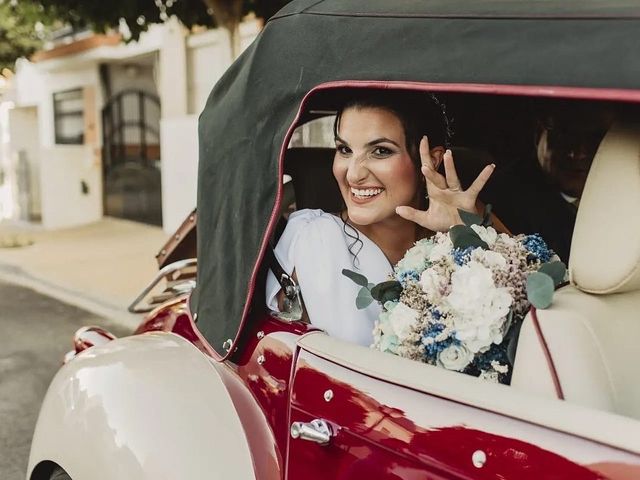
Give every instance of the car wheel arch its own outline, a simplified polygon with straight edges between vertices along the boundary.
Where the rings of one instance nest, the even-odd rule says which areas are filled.
[[[160,468],[179,471],[179,478],[201,478],[204,471],[234,471],[234,478],[255,478],[247,440],[228,393],[212,361],[190,343],[175,334],[154,332],[115,340],[103,346],[89,349],[63,367],[54,378],[45,397],[34,435],[28,471],[33,480],[48,480],[53,468],[64,465],[71,478],[155,478]],[[198,455],[206,445],[207,455]]]

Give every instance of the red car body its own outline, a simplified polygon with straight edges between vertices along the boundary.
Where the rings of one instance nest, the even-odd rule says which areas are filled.
[[[467,393],[467,378],[442,377],[450,373],[433,368],[413,370],[408,360],[387,356],[381,364],[376,364],[383,354],[348,345],[330,338],[307,323],[282,321],[263,308],[249,308],[250,300],[263,285],[257,283],[262,256],[279,217],[275,213],[270,219],[249,282],[242,320],[238,322],[237,335],[224,355],[205,338],[187,294],[179,295],[155,308],[135,331],[135,337],[157,332],[176,335],[190,343],[210,362],[231,400],[251,456],[253,473],[256,479],[408,479],[621,479],[640,478],[639,421],[613,415],[602,420],[606,414],[558,400],[534,399],[529,410],[520,403],[528,397],[505,386],[477,384]],[[592,100],[640,103],[640,89],[473,83],[376,80],[338,80],[315,85],[298,107],[298,115],[288,128],[278,161],[279,174],[283,172],[287,146],[309,103],[319,93],[346,88],[390,88],[417,89],[436,92]],[[183,247],[195,238],[191,227],[185,227],[177,234],[181,247],[169,245],[160,254],[160,266],[192,256],[195,250]],[[77,334],[75,354],[69,355],[68,366],[77,362],[103,338],[107,344],[117,344],[108,335],[93,331]],[[309,441],[292,433],[292,427],[323,420],[329,429],[329,441]],[[620,424],[625,432],[635,432],[638,436],[613,440],[594,434],[583,421],[590,418],[594,425]],[[48,478],[43,462],[55,460],[31,456],[31,479]],[[211,432],[210,449],[225,441],[225,432]],[[278,212],[283,195],[282,188],[278,188],[273,211]],[[225,475],[223,466],[213,477]],[[360,349],[351,356],[350,349]],[[452,388],[439,388],[446,383]],[[196,224],[190,216],[189,225]]]

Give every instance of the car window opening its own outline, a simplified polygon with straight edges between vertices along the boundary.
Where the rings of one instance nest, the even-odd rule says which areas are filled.
[[[576,218],[588,173],[605,135],[616,125],[629,125],[637,121],[640,106],[630,103],[591,100],[506,96],[457,93],[439,93],[438,97],[445,104],[453,131],[451,147],[462,186],[466,189],[486,165],[496,164],[495,172],[478,197],[484,205],[491,204],[496,218],[511,235],[539,233],[565,264],[569,262]],[[302,113],[301,121],[290,139],[284,162],[285,181],[281,211],[282,218],[274,234],[273,245],[277,243],[291,214],[309,209],[333,213],[339,217],[345,205],[332,170],[332,165],[336,151],[334,140],[335,109],[329,100],[327,107],[312,102],[312,108]],[[554,310],[538,311],[538,318],[526,321],[526,351],[516,358],[515,373],[511,383],[519,388],[528,389],[522,371],[518,371],[518,359],[530,371],[549,370],[550,374],[531,388],[532,392],[563,399],[564,393],[544,382],[559,383],[557,376],[567,375],[558,371],[557,346],[545,344],[547,317],[553,317],[556,322],[565,321]],[[622,407],[611,399],[606,384],[599,387],[581,385],[591,400],[585,401],[574,393],[568,400],[640,419],[640,412],[631,407]],[[541,347],[532,353],[531,337],[536,337]],[[567,293],[573,287],[569,285],[555,292]],[[640,393],[629,390],[629,397],[640,398]],[[561,383],[572,384],[564,377]],[[573,312],[564,311],[568,319]]]

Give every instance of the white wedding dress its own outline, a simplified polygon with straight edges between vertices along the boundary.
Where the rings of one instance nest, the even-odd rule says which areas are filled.
[[[291,214],[286,227],[275,249],[275,255],[284,270],[289,274],[295,269],[303,300],[311,324],[338,338],[365,346],[371,345],[373,341],[372,331],[382,307],[375,301],[365,309],[357,310],[355,301],[360,287],[341,273],[343,269],[353,270],[363,275],[372,283],[376,284],[387,280],[393,268],[378,246],[360,232],[361,250],[358,244],[351,248],[358,255],[356,260],[348,248],[355,240],[345,234],[343,220],[321,210],[304,209]],[[267,306],[274,311],[278,310],[276,296],[281,288],[274,275],[269,271],[266,289]],[[349,226],[346,232],[355,233]]]

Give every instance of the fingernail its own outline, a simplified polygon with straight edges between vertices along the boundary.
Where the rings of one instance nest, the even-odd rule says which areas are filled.
[[[496,166],[494,163],[493,163],[491,164],[492,168],[494,168],[495,170]]]

